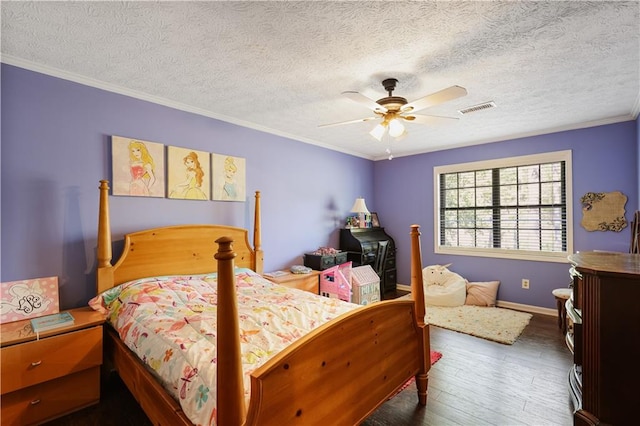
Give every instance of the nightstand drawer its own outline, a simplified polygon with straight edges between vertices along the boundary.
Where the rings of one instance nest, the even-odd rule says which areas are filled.
[[[297,274],[289,273],[285,275],[277,277],[264,277],[275,283],[288,287],[308,291],[315,294],[319,294],[319,279],[320,271],[314,270],[307,274]]]
[[[60,378],[2,395],[1,403],[2,409],[2,423],[9,425],[26,425],[38,423],[55,418],[84,407],[98,403],[100,396],[100,366],[89,369]]]
[[[0,391],[3,396],[10,392],[60,377],[95,366],[99,366],[102,362],[102,326],[96,326],[91,328],[44,338],[26,343],[3,347],[0,351],[1,363]],[[4,419],[4,403],[3,405],[3,421]]]
[[[295,277],[295,279],[286,282],[282,282],[281,284],[289,287],[296,288],[310,292],[315,294],[319,294],[319,281],[318,274],[312,273],[314,274],[291,274],[294,275],[299,275],[299,277]]]

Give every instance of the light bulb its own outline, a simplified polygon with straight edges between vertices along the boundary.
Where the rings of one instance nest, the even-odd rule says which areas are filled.
[[[389,132],[390,136],[395,137],[393,138],[398,137],[402,135],[405,131],[403,124],[396,119],[394,119],[389,122]]]
[[[381,141],[385,133],[386,129],[386,127],[381,124],[376,125],[369,134],[379,141]]]

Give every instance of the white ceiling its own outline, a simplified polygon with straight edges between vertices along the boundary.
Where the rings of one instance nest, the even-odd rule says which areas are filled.
[[[634,119],[640,111],[640,0],[623,2],[605,1],[497,1],[271,2],[26,2],[1,1],[2,19],[1,48],[3,62],[114,91],[370,159],[387,158],[386,149],[399,156]],[[319,128],[323,124],[373,116],[369,109],[341,95],[342,91],[354,90],[375,100],[387,96],[380,81],[389,76],[400,80],[394,94],[413,100],[456,84],[468,89],[467,96],[424,110],[419,113],[460,117],[435,125],[407,123],[408,136],[399,141],[377,141],[368,134],[375,122]],[[496,107],[465,115],[458,114],[457,110],[494,100]]]

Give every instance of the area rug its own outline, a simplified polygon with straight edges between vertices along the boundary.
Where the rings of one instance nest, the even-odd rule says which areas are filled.
[[[443,357],[442,353],[435,351],[430,351],[430,361],[431,365],[435,364],[439,359]]]
[[[532,314],[508,309],[493,307],[485,307],[469,305],[453,307],[427,306],[425,321],[433,325],[504,344],[513,344],[522,333],[532,317]]]

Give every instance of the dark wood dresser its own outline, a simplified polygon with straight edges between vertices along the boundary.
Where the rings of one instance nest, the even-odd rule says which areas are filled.
[[[340,249],[347,252],[347,260],[352,262],[353,266],[370,265],[376,272],[380,278],[380,294],[381,298],[385,293],[396,290],[397,282],[396,259],[396,249],[394,239],[386,233],[382,227],[375,228],[349,228],[340,230]]]
[[[640,255],[605,252],[581,252],[570,256],[573,290],[571,298],[566,303],[568,326],[566,338],[567,345],[574,354],[574,363],[569,374],[570,395],[574,406],[574,425],[593,425],[604,424],[619,425],[638,424],[640,417],[638,390],[640,377]]]

